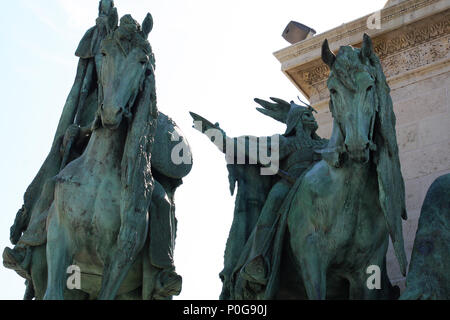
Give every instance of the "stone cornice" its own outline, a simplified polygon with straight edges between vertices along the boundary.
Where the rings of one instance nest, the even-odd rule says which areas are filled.
[[[340,47],[336,43],[343,39],[346,39],[355,35],[359,37],[365,32],[372,36],[378,33],[388,32],[392,28],[399,27],[402,23],[390,27],[390,29],[384,28],[380,30],[369,30],[367,27],[367,19],[371,14],[368,15],[320,34],[308,39],[275,52],[274,56],[282,63],[290,61],[296,57],[303,56],[312,51],[320,49],[324,40],[328,39],[331,50],[336,50]],[[448,8],[448,1],[444,0],[414,0],[401,3],[381,10],[381,21],[382,25],[387,23],[398,17],[412,12],[424,7],[440,2]],[[429,12],[424,12],[423,15],[411,17],[409,22],[414,22],[414,20],[419,20],[429,15]],[[303,60],[303,63],[308,62],[308,60]],[[331,48],[332,43],[336,45]]]
[[[308,98],[313,99],[312,103],[325,99],[328,92],[324,93],[325,81],[328,76],[329,70],[327,66],[323,64],[320,57],[323,40],[328,39],[331,49],[336,52],[341,45],[349,45],[359,46],[364,32],[372,36],[375,50],[380,57],[388,79],[398,75],[437,61],[438,60],[449,60],[450,4],[449,0],[408,0],[381,10],[381,30],[368,30],[367,25],[367,20],[370,15],[361,18],[274,53],[277,58],[282,64],[282,70],[298,89]],[[433,20],[425,19],[432,16]]]

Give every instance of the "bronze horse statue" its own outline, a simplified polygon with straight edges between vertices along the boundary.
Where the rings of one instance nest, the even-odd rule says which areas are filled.
[[[325,299],[337,288],[341,288],[337,298],[364,299],[391,298],[390,284],[386,274],[386,254],[390,236],[403,274],[405,275],[407,264],[403,241],[401,217],[406,218],[404,184],[400,168],[395,128],[395,117],[388,87],[379,58],[375,54],[370,37],[365,34],[361,49],[348,46],[341,47],[336,57],[330,50],[326,40],[323,45],[322,58],[331,70],[327,84],[330,91],[330,107],[334,120],[333,134],[327,147],[322,153],[323,160],[314,165],[294,188],[294,195],[288,211],[287,220],[291,246],[308,298],[313,299]],[[383,280],[380,290],[372,290],[367,287],[368,266],[378,266],[382,271]]]
[[[49,210],[47,224],[46,260],[48,267],[48,279],[44,299],[136,299],[169,298],[181,290],[181,279],[154,267],[150,262],[154,250],[163,250],[174,242],[176,223],[174,212],[173,195],[181,180],[190,170],[191,164],[183,164],[177,168],[170,160],[171,142],[167,135],[167,129],[175,131],[175,125],[167,116],[157,111],[156,100],[153,53],[147,39],[154,23],[149,13],[141,26],[128,14],[121,19],[120,26],[111,31],[101,44],[102,60],[99,83],[99,104],[90,139],[82,155],[68,164],[55,178],[54,200]],[[81,289],[66,290],[67,269],[71,265],[77,265],[81,271]],[[171,283],[175,288],[168,292],[157,292],[163,281]],[[161,220],[167,221],[164,231],[154,237],[159,231]],[[167,228],[172,229],[165,234]]]
[[[231,274],[231,291],[224,298],[229,299],[394,299],[399,297],[399,290],[391,285],[386,271],[386,256],[390,236],[402,273],[406,273],[407,260],[404,249],[401,218],[406,219],[404,183],[400,167],[395,128],[395,117],[389,88],[379,59],[374,52],[372,42],[368,35],[364,35],[361,49],[348,46],[341,47],[336,57],[330,50],[326,39],[323,44],[321,57],[331,70],[327,85],[330,91],[330,109],[335,120],[331,138],[325,147],[316,151],[321,155],[321,159],[314,161],[293,184],[280,209],[273,213],[276,217],[271,237],[272,245],[265,257],[269,263],[266,267],[261,258],[253,268],[261,274],[267,270],[268,277],[258,282],[250,280],[240,262]],[[374,267],[378,267],[380,288],[369,288],[368,280]],[[224,283],[224,293],[228,292],[227,283]],[[244,248],[241,258],[246,258]]]

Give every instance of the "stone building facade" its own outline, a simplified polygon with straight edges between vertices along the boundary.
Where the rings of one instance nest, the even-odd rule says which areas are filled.
[[[372,37],[374,48],[381,60],[391,91],[397,122],[396,128],[403,176],[405,181],[408,218],[403,225],[406,253],[410,258],[422,204],[429,187],[436,177],[450,172],[450,6],[450,0],[392,0],[381,10],[273,53],[281,63],[283,72],[318,111],[319,134],[324,137],[330,137],[332,128],[332,118],[328,107],[329,101],[329,94],[326,83],[330,69],[321,61],[321,47],[324,40],[328,39],[332,51],[337,52],[340,46],[347,45],[360,46],[364,32]],[[392,282],[404,288],[404,282],[391,246],[388,253],[388,271]]]

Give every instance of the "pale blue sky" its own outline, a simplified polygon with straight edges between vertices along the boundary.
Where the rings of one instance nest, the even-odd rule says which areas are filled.
[[[313,1],[291,0],[268,1],[264,0],[158,0],[115,0],[120,16],[129,13],[140,22],[149,10],[154,18],[154,28],[149,38],[156,56],[157,91],[160,110],[171,116],[184,131],[193,149],[194,167],[177,194],[177,215],[179,225],[175,259],[178,273],[184,277],[182,299],[217,299],[222,287],[218,275],[223,266],[223,254],[233,213],[234,199],[229,195],[227,175],[224,158],[206,138],[192,128],[188,111],[192,110],[220,124],[231,137],[243,134],[268,135],[284,131],[283,126],[255,111],[254,97],[266,98],[273,96],[293,100],[299,93],[280,70],[280,65],[271,53],[289,45],[280,35],[290,20],[296,20],[313,28],[319,33],[383,8],[386,0],[317,0]],[[1,177],[0,250],[9,245],[9,228],[23,202],[23,194],[48,153],[61,111],[74,79],[77,61],[74,52],[85,31],[96,23],[98,0],[15,0],[2,1],[0,15],[0,100],[0,159]],[[21,299],[24,291],[23,280],[13,272],[0,266],[0,299]]]

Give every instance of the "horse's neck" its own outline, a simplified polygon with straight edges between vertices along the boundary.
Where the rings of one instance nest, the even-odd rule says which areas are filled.
[[[120,126],[117,130],[111,130],[101,127],[95,130],[94,130],[84,153],[85,161],[90,161],[99,162],[103,165],[110,165],[114,166],[120,164],[122,156],[126,133],[124,126]]]
[[[348,173],[347,173],[353,180],[357,180],[359,179],[363,180],[367,179],[367,175],[369,174],[370,165],[369,162],[364,164],[356,162],[350,159],[347,159],[345,165],[344,163],[344,167]]]
[[[351,203],[356,202],[363,197],[365,197],[365,194],[368,190],[368,186],[372,185],[373,179],[375,177],[371,172],[371,168],[370,161],[364,164],[362,163],[356,162],[348,158],[346,160],[340,168],[333,168],[335,174],[343,175],[342,176],[341,180],[344,193],[347,194],[346,199],[347,203]]]
[[[362,178],[367,177],[370,171],[370,161],[365,164],[359,163],[354,161],[347,156],[343,157],[342,156],[341,152],[343,152],[345,148],[343,139],[338,126],[334,123],[333,127],[333,131],[329,141],[324,150],[323,157],[324,159],[332,169],[338,171],[346,176],[346,182],[357,181]],[[335,165],[338,161],[340,166],[336,167]],[[340,163],[340,158],[343,158],[343,163]]]

